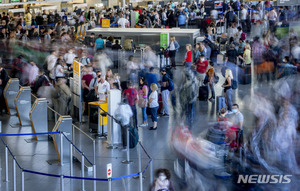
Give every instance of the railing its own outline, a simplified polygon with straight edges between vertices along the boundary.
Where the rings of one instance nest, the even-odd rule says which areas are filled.
[[[64,179],[74,179],[82,181],[82,190],[85,190],[85,181],[87,180],[94,181],[93,187],[95,191],[96,191],[96,181],[108,182],[108,190],[111,191],[112,189],[112,181],[129,178],[131,177],[138,176],[139,178],[139,183],[140,191],[144,190],[143,189],[143,173],[144,175],[150,166],[150,182],[154,181],[153,180],[153,161],[140,142],[138,142],[138,172],[133,174],[123,176],[114,178],[96,178],[96,165],[90,162],[83,152],[78,149],[73,143],[73,142],[68,139],[63,132],[47,132],[45,133],[35,133],[13,134],[0,134],[1,141],[5,147],[5,181],[7,182],[9,181],[8,170],[8,152],[13,159],[13,190],[16,191],[17,186],[16,181],[17,183],[16,164],[21,171],[21,185],[22,191],[26,190],[25,189],[25,173],[34,174],[44,176],[52,177],[60,179],[60,190],[64,191]],[[51,135],[60,134],[61,143],[60,148],[60,165],[63,166],[63,142],[64,138],[69,142],[70,146],[70,175],[59,174],[60,175],[41,172],[25,169],[19,163],[7,144],[3,141],[2,137],[15,136],[42,135],[46,135],[44,134]],[[81,177],[75,176],[73,174],[73,146],[76,151],[80,153],[82,157],[82,161],[87,160],[93,167],[94,171],[93,178],[85,177],[84,166],[84,162],[82,162],[81,167]],[[149,161],[144,169],[142,169],[141,148],[150,160]]]

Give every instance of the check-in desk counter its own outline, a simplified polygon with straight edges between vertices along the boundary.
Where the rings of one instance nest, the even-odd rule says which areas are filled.
[[[88,119],[90,132],[96,132],[99,134],[104,134],[102,133],[107,132],[107,127],[108,121],[107,117],[103,111],[107,112],[108,106],[107,101],[96,101],[94,102],[89,102],[88,105]],[[103,130],[104,132],[100,132]],[[102,109],[104,110],[101,110]]]

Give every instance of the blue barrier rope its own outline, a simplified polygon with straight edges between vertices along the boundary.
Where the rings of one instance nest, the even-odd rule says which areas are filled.
[[[132,174],[124,176],[114,178],[110,179],[113,181],[125,178],[133,177],[139,175],[139,173],[134,173],[136,174]]]
[[[31,133],[17,134],[0,134],[0,137],[13,136],[21,136],[36,135],[46,135],[55,134],[59,134],[59,132],[47,132],[43,133]]]
[[[65,134],[63,134],[66,139],[67,139],[70,144],[72,144],[73,147],[81,154],[82,154],[89,164],[93,166],[93,163],[87,158],[83,152],[79,150],[79,147],[78,149],[74,143],[73,145],[73,143],[68,137],[67,138]],[[83,160],[82,162],[84,162]]]
[[[146,167],[142,173],[143,175],[145,173],[148,168],[150,164],[153,160],[151,159],[148,163]]]
[[[52,174],[39,172],[30,170],[23,169],[18,162],[8,146],[3,140],[1,136],[0,137],[0,138],[2,142],[7,148],[10,154],[15,160],[17,165],[22,171],[33,174],[41,175],[45,176],[61,178],[61,175]],[[64,178],[75,179],[83,180],[102,181],[108,181],[108,179],[92,178],[81,177],[69,176],[63,176]],[[114,178],[110,179],[113,181],[117,180],[131,177],[139,175],[139,173],[136,173],[132,174]],[[47,133],[32,133],[33,135],[38,134],[58,134],[61,132],[51,132]],[[143,174],[145,173],[149,166],[152,161],[152,158],[148,163],[146,167],[142,173]],[[68,141],[75,147],[75,145],[63,134]],[[92,165],[94,165],[86,158],[85,154],[84,156],[88,162]],[[22,134],[23,135],[32,135],[30,134]],[[14,135],[12,134],[8,134],[8,136]],[[16,134],[16,135],[20,135],[20,134]],[[82,153],[80,150],[78,151]],[[1,134],[4,135],[6,134]]]
[[[24,172],[28,172],[28,173],[41,175],[46,176],[52,177],[56,177],[60,178],[60,175],[51,174],[39,172],[29,170],[23,169]]]

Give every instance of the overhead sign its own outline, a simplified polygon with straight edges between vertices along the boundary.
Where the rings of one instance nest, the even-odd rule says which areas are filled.
[[[102,19],[102,28],[109,28],[110,26],[110,20],[108,19]]]
[[[107,164],[107,178],[112,178],[112,163],[108,163],[110,164]]]
[[[160,36],[160,47],[162,47],[167,48],[169,44],[169,33],[161,33]]]
[[[296,5],[300,5],[300,0],[277,0],[277,6],[289,6]]]

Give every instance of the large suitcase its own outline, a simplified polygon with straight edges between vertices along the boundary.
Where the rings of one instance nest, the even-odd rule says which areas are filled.
[[[216,110],[217,114],[219,114],[221,109],[226,107],[225,101],[225,97],[223,96],[217,96]]]
[[[239,83],[242,84],[250,84],[251,82],[251,66],[244,66],[246,67],[241,67],[241,71],[238,76]]]
[[[208,87],[206,84],[205,86],[201,86],[199,89],[199,100],[202,101],[207,101],[208,100],[209,92]]]
[[[208,130],[206,137],[208,141],[209,141],[215,144],[224,144],[225,140],[225,131],[222,130],[215,127],[209,127]]]
[[[139,136],[137,128],[131,127],[129,127],[129,148],[134,148],[137,144],[139,140]]]

